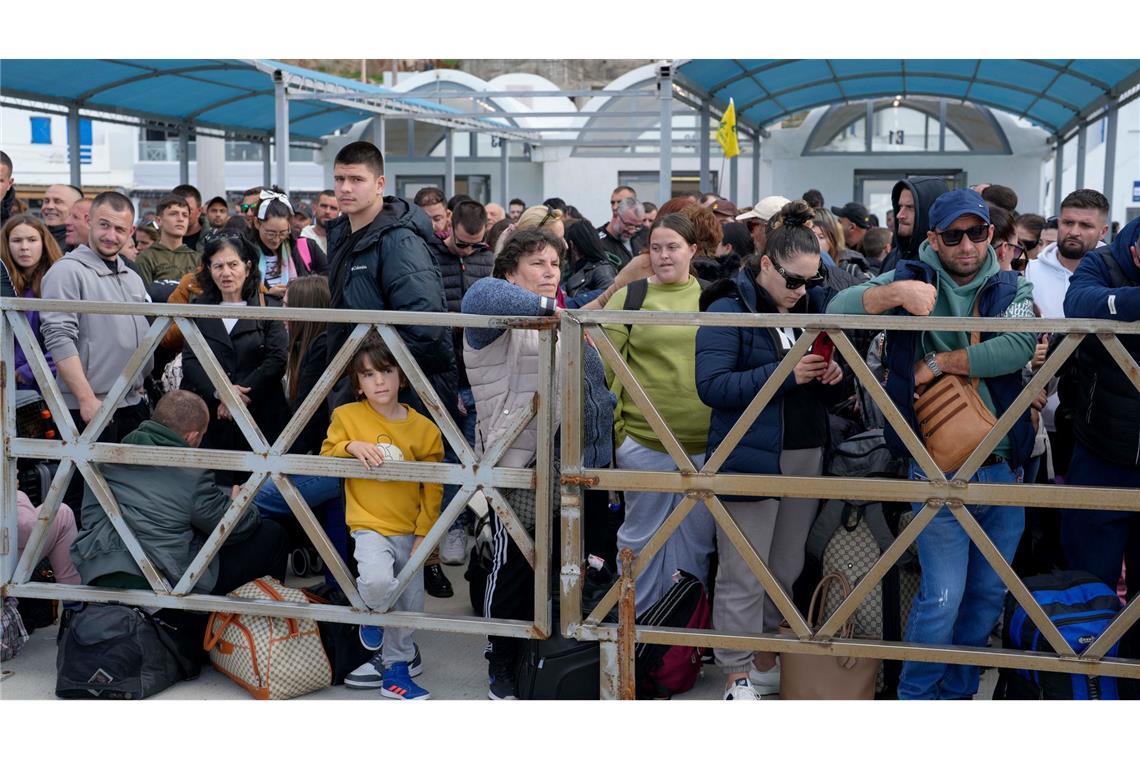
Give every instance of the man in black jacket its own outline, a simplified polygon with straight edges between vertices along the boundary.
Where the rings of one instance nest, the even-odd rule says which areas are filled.
[[[449,312],[460,313],[463,296],[476,281],[492,274],[494,255],[483,239],[488,217],[484,206],[477,201],[466,200],[458,203],[449,215],[447,237],[442,241],[437,241],[433,249],[442,276],[446,305]],[[459,424],[469,444],[475,446],[476,412],[474,398],[463,365],[462,336],[463,330],[457,327],[452,329],[453,344],[457,368]],[[467,562],[466,529],[470,514],[464,510],[450,528],[441,546],[440,557],[445,564],[461,565]],[[444,504],[448,503],[458,489],[457,485],[449,484],[444,487]],[[444,462],[459,462],[449,446]]]
[[[431,248],[435,240],[430,220],[421,209],[396,196],[384,196],[383,153],[371,143],[358,141],[341,148],[334,161],[334,185],[341,216],[327,224],[330,270],[331,308],[434,312],[446,312],[443,282]],[[396,328],[450,414],[458,419],[456,405],[458,393],[455,356],[449,328],[442,326],[413,325]],[[425,566],[425,588],[432,596],[451,596],[454,592],[438,565]],[[332,322],[327,329],[327,356],[335,356],[349,335],[352,325]],[[409,392],[407,401],[426,415],[426,409],[416,393]]]
[[[12,176],[14,168],[10,158],[4,151],[0,151],[0,225],[6,223],[14,205],[16,198]]]
[[[897,182],[892,191],[892,209],[894,213],[894,244],[884,260],[880,272],[892,271],[900,260],[917,260],[919,247],[926,241],[929,229],[929,210],[935,199],[950,189],[942,177],[918,176]]]

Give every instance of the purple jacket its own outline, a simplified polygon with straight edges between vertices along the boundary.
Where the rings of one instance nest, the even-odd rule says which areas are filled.
[[[21,345],[17,342],[15,349],[16,388],[22,390],[33,390],[40,391],[30,367],[28,359]],[[40,316],[38,312],[30,311],[25,313],[33,333],[41,343],[41,349],[43,348],[40,333]],[[55,375],[56,369],[50,353],[44,352],[51,373]],[[32,298],[36,297],[29,286],[22,295],[23,298]]]

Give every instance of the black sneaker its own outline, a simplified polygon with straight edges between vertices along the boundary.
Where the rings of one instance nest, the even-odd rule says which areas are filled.
[[[345,677],[344,684],[348,689],[378,689],[382,686],[385,670],[380,652],[376,652],[369,660],[355,669]],[[409,675],[416,677],[422,674],[423,670],[422,657],[417,643],[414,650],[414,657],[409,666]]]
[[[437,564],[428,566],[424,568],[424,585],[426,593],[431,596],[438,598],[450,598],[455,594],[452,586],[443,571],[441,566]]]
[[[517,690],[513,672],[509,668],[491,663],[489,667],[489,684],[488,697],[492,700],[517,700]]]

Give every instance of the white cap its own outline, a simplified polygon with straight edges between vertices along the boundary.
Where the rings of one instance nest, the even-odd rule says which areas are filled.
[[[778,196],[774,195],[765,197],[756,203],[752,209],[735,217],[736,221],[743,221],[749,219],[757,219],[766,222],[772,217],[776,215],[790,200],[782,196]]]

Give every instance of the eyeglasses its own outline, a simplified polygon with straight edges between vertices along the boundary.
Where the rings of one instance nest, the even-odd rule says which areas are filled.
[[[1019,239],[1019,243],[1024,250],[1031,250],[1036,248],[1040,243],[1040,238],[1031,240]]]
[[[961,243],[963,236],[968,236],[971,241],[977,243],[983,242],[988,238],[990,225],[986,224],[981,224],[965,229],[952,229],[941,231],[937,233],[945,245],[950,246],[956,246]]]
[[[787,289],[791,290],[795,290],[801,287],[814,287],[824,282],[824,277],[818,273],[814,276],[809,278],[805,278],[801,276],[788,274],[773,258],[769,257],[768,258],[776,272],[784,279]]]
[[[452,241],[455,247],[462,250],[473,249],[473,252],[479,252],[489,250],[489,246],[480,241],[474,242],[468,242],[459,240],[453,228],[452,235]]]
[[[289,230],[278,232],[262,229],[260,232],[261,236],[269,240],[280,241],[285,240],[291,233]]]

